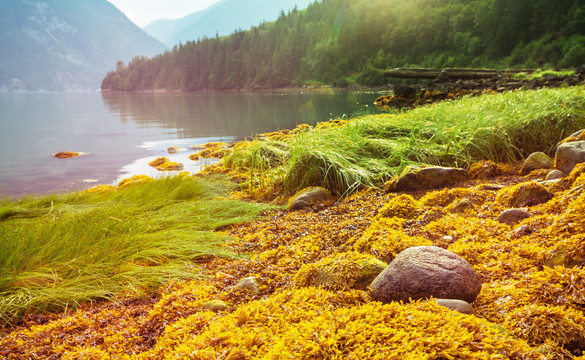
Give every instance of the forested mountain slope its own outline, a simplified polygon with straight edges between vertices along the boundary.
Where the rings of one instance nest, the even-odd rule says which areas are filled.
[[[166,50],[162,44],[142,31],[106,0],[0,0],[0,82],[0,91],[36,90],[55,91],[82,90],[98,90],[101,81],[108,71],[113,68],[118,60],[128,61],[138,54],[151,56]]]
[[[156,21],[143,28],[147,33],[161,41],[170,48],[177,44],[217,35],[222,36],[231,34],[237,29],[248,29],[265,21],[274,21],[281,11],[287,12],[295,8],[302,9],[306,8],[314,0],[222,0],[204,10],[189,15],[179,19],[170,20],[164,19]]]
[[[280,16],[275,22],[261,25],[245,32],[237,32],[227,37],[206,38],[175,47],[170,52],[151,58],[135,58],[129,65],[110,72],[101,85],[103,90],[181,89],[185,90],[299,86],[308,81],[317,81],[337,86],[345,86],[350,80],[367,86],[384,82],[381,74],[383,69],[402,66],[453,67],[535,67],[539,66],[570,67],[582,65],[585,61],[585,4],[580,0],[411,0],[323,0],[310,5],[307,9]]]

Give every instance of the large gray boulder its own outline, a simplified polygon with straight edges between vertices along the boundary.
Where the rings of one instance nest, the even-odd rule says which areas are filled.
[[[371,296],[375,300],[387,303],[394,301],[401,301],[406,302],[430,297],[448,299],[457,299],[472,303],[478,295],[482,286],[479,275],[465,259],[447,250],[433,246],[420,246],[409,248],[401,252],[374,280],[371,285]]]
[[[566,174],[570,174],[574,167],[579,163],[585,162],[585,140],[580,141],[574,141],[560,144],[557,149],[556,153],[555,162],[555,168],[561,171]]]
[[[443,188],[448,186],[452,186],[461,181],[468,179],[468,175],[467,171],[463,169],[444,167],[428,167],[408,172],[386,183],[385,188],[388,192],[410,191],[414,191]]]

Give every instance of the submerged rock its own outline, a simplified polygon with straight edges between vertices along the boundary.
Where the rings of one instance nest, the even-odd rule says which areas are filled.
[[[63,151],[53,154],[53,156],[60,159],[64,159],[76,157],[83,155],[86,155],[86,153],[80,152],[76,152]]]
[[[525,160],[520,172],[521,175],[526,175],[534,170],[541,169],[550,169],[554,167],[554,160],[549,157],[549,156],[542,152],[536,152],[529,155],[527,159]]]
[[[408,301],[432,297],[436,298],[457,299],[472,303],[478,295],[482,286],[479,275],[466,260],[452,252],[435,246],[419,246],[409,248],[401,252],[374,280],[371,285],[371,295],[375,300],[387,303],[394,301]]]
[[[167,149],[167,151],[170,155],[171,154],[187,150],[187,149],[184,148],[179,146],[172,146]]]
[[[318,203],[329,201],[333,201],[333,198],[330,192],[326,189],[319,187],[310,187],[300,191],[289,199],[289,210],[297,210],[306,208]]]
[[[444,188],[442,187],[452,186],[459,182],[467,179],[468,175],[467,171],[463,169],[443,167],[427,167],[402,174],[398,177],[391,180],[386,183],[385,188],[387,192],[411,191],[415,191]]]

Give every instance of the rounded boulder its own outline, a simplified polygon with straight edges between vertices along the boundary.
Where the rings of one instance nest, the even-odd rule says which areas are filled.
[[[457,299],[472,303],[480,293],[482,285],[479,275],[467,261],[458,255],[442,248],[433,246],[420,246],[409,248],[401,252],[374,280],[371,285],[371,295],[374,300],[386,303],[397,301],[407,302],[411,300],[430,298]]]

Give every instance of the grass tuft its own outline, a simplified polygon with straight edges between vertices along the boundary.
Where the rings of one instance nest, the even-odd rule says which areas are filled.
[[[288,196],[308,186],[322,186],[339,195],[347,195],[364,186],[378,186],[390,177],[403,171],[407,166],[436,165],[468,168],[474,161],[489,160],[499,162],[517,162],[536,150],[553,155],[557,142],[574,132],[585,127],[585,90],[581,87],[530,90],[522,90],[494,95],[488,94],[477,97],[465,97],[458,100],[441,102],[397,114],[370,115],[351,120],[343,126],[330,127],[324,126],[300,133],[290,140],[283,140],[278,147],[278,156],[272,156],[279,161],[270,160],[257,154],[273,154],[274,142],[255,141],[251,147],[242,146],[235,149],[225,163],[226,167],[249,173],[252,177],[261,175],[262,180],[250,185],[269,188],[283,188]]]
[[[179,176],[134,184],[111,192],[84,192],[23,199],[15,201],[3,200],[0,204],[0,283],[0,323],[6,324],[15,323],[26,311],[39,312],[74,308],[86,301],[150,295],[158,286],[172,279],[199,277],[197,263],[211,257],[233,258],[238,256],[223,246],[228,237],[211,231],[231,224],[249,221],[259,216],[269,206],[220,198],[228,194],[231,186],[227,182]]]

